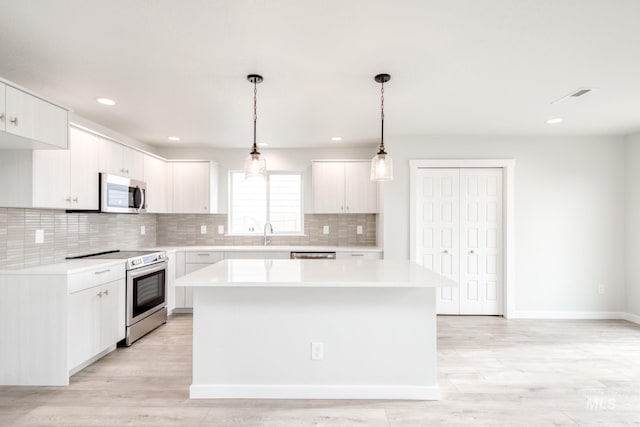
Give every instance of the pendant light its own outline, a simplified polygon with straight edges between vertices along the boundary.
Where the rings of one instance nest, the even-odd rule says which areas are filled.
[[[245,178],[256,177],[266,177],[266,163],[265,159],[260,157],[260,153],[257,148],[256,139],[257,109],[257,84],[263,82],[263,77],[257,74],[249,74],[247,77],[248,81],[254,85],[254,104],[253,127],[253,143],[251,152],[246,160],[244,169],[245,173]]]
[[[376,181],[386,181],[393,180],[393,166],[391,157],[386,153],[384,145],[384,84],[390,80],[391,76],[388,74],[379,74],[375,76],[375,81],[381,84],[381,136],[379,150],[377,154],[371,159],[371,168],[370,179]]]

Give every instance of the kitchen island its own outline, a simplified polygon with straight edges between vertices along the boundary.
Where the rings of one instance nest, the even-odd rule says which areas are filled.
[[[435,287],[456,287],[456,283],[414,263],[407,261],[359,260],[225,260],[182,277],[176,281],[176,286],[194,287],[193,328],[193,382],[190,388],[190,398],[295,398],[318,399],[403,399],[434,400],[439,398],[436,370],[436,334]]]

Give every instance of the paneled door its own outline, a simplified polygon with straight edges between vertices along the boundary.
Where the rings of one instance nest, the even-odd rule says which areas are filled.
[[[460,256],[459,233],[459,169],[419,169],[416,189],[417,195],[417,210],[416,233],[418,252],[418,262],[426,267],[459,283],[459,262]],[[459,293],[459,288],[438,288],[436,292],[437,308],[437,314],[459,314],[460,310]]]
[[[423,168],[418,170],[416,186],[416,235],[417,261],[438,273],[456,281],[461,285],[456,289],[440,288],[437,292],[437,314],[468,314],[501,315],[503,310],[502,247],[503,226],[502,213],[502,168]]]

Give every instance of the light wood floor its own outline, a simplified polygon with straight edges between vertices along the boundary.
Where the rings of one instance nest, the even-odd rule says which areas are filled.
[[[494,317],[439,317],[439,372],[442,400],[435,402],[386,401],[234,400],[189,400],[188,392],[191,376],[191,315],[177,315],[165,325],[127,349],[119,349],[74,376],[69,387],[0,387],[0,426],[290,426],[431,426],[442,425],[539,426],[552,425],[611,426],[640,424],[640,326],[623,321],[560,321],[506,320]]]

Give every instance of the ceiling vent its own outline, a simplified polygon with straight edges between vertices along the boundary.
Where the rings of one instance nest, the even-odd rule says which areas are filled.
[[[565,104],[571,102],[580,98],[590,93],[594,89],[588,88],[580,88],[552,102],[552,104]]]

